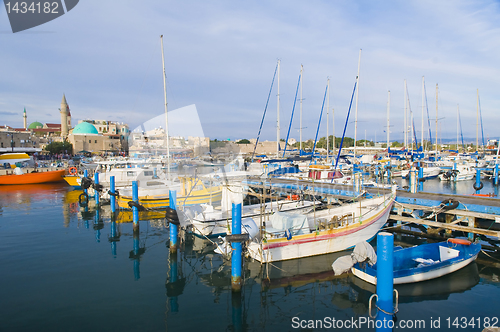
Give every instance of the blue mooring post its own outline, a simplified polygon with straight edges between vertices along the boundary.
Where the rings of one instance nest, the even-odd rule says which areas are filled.
[[[95,189],[94,197],[96,205],[96,207],[99,203],[99,191],[96,189]],[[99,183],[99,173],[96,171],[94,174],[94,183],[96,186],[96,188]]]
[[[88,171],[86,168],[84,171],[84,177],[88,177]],[[88,189],[84,189],[84,191],[87,195],[88,193]]]
[[[476,189],[476,188],[480,188],[481,184],[480,171],[479,169],[476,169],[476,182],[475,184],[476,194],[480,194],[480,189]]]
[[[418,191],[423,191],[423,167],[420,167],[418,171]]]
[[[494,173],[494,177],[493,181],[494,185],[498,185],[498,164],[495,164]]]
[[[132,208],[133,214],[133,228],[134,232],[138,231],[139,229],[139,212],[137,207],[133,206]],[[132,184],[132,200],[137,203],[139,203],[138,192],[138,186],[137,181],[133,181]]]
[[[111,212],[114,213],[116,212],[116,199],[114,195],[110,195],[110,202]],[[110,176],[110,192],[114,194],[115,192],[115,176]]]
[[[242,246],[241,242],[232,242],[231,268],[231,276],[232,292],[241,292],[242,260]],[[241,234],[241,204],[232,203],[232,234]]]
[[[386,232],[380,232],[377,236],[377,281],[376,290],[378,299],[377,300],[377,305],[380,309],[377,314],[376,325],[376,331],[392,331],[393,323],[393,316],[383,312],[391,313],[394,311],[393,300],[393,250],[394,238],[393,234]]]
[[[178,226],[172,223],[170,223],[170,253],[176,253],[177,251],[178,230]],[[170,190],[169,193],[169,204],[170,208],[176,210],[176,191],[174,190]]]

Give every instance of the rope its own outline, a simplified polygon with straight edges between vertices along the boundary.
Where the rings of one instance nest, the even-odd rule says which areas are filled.
[[[497,260],[495,261],[500,261],[500,260],[494,257],[493,257],[487,253],[482,249],[481,248],[481,252],[492,259]]]

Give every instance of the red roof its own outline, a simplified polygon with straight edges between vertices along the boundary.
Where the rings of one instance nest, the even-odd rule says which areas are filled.
[[[49,128],[61,128],[61,124],[46,123],[46,126]]]

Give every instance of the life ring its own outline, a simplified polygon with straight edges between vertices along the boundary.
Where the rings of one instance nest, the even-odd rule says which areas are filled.
[[[77,168],[73,166],[69,168],[68,171],[70,175],[76,175],[78,170],[77,169]]]
[[[440,203],[440,207],[444,210],[451,210],[455,209],[459,206],[459,202],[453,199],[445,199]]]
[[[448,239],[447,242],[448,242],[456,244],[467,245],[471,245],[472,243],[473,242],[464,239],[452,238],[450,239]]]
[[[300,199],[300,196],[298,195],[289,195],[288,194],[287,199],[295,201]]]
[[[476,183],[473,184],[473,188],[477,191],[481,190],[483,188],[483,184],[480,180],[479,185],[478,187]]]

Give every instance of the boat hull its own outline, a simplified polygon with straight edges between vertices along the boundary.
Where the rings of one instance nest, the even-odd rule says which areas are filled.
[[[441,277],[459,270],[470,264],[476,259],[481,247],[479,244],[462,245],[464,244],[437,243],[439,244],[430,244],[419,246],[424,249],[409,248],[400,250],[394,252],[394,261],[400,264],[404,262],[405,269],[401,269],[395,266],[393,284],[404,284],[425,281]],[[430,248],[439,251],[438,247],[449,248],[454,250],[459,249],[459,256],[447,259],[442,259],[438,262],[420,267],[407,267],[415,258],[435,258],[440,255],[431,252],[426,249]],[[376,265],[372,268],[366,265],[363,269],[359,263],[352,268],[353,275],[369,283],[373,284],[377,284],[376,269]],[[417,254],[412,253],[411,250],[415,250]]]
[[[210,192],[206,192],[201,194],[194,193],[187,196],[178,196],[176,200],[178,206],[183,205],[193,205],[197,204],[210,203],[220,202],[222,198],[222,192],[219,188],[219,190],[214,190]],[[139,204],[143,206],[148,209],[164,209],[169,207],[170,201],[168,196],[139,196]],[[120,209],[131,209],[127,202],[132,201],[132,196],[119,196],[117,200],[118,205]]]
[[[365,216],[361,222],[355,222],[347,226],[304,234],[296,236],[289,240],[282,238],[269,240],[261,245],[255,242],[249,243],[249,256],[261,262],[269,262],[286,260],[325,254],[341,251],[348,249],[363,241],[368,241],[373,238],[380,229],[387,221],[389,215],[394,201],[394,195],[390,198],[380,203],[378,208]]]
[[[4,175],[0,176],[0,185],[8,185],[31,184],[37,184],[44,183],[59,182],[64,181],[65,170],[56,170],[58,171],[39,172],[22,174],[20,175]]]

